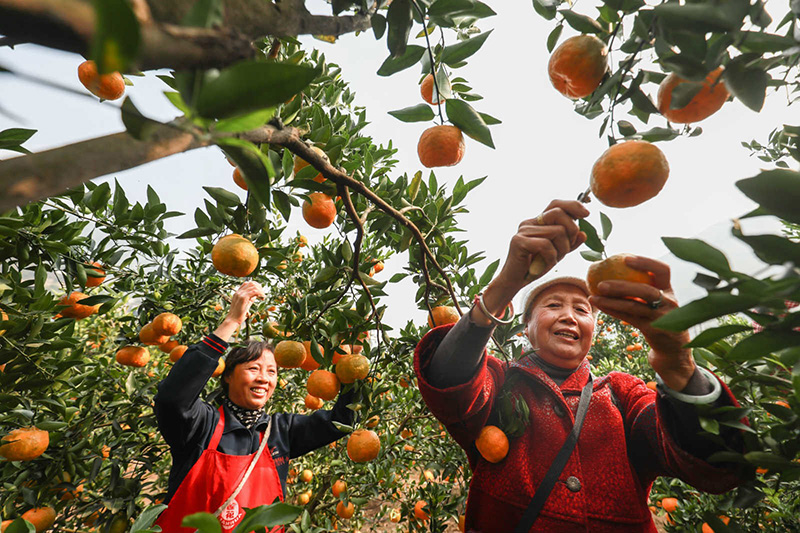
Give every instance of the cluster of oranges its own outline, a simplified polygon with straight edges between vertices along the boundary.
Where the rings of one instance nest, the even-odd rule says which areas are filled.
[[[176,314],[165,312],[160,314],[140,329],[139,334],[139,341],[146,346],[158,346],[162,352],[170,354],[170,359],[176,361],[181,357],[188,347],[171,338],[180,332],[182,328],[182,321]],[[117,351],[115,358],[117,362],[125,366],[140,367],[146,366],[151,357],[148,348],[141,346],[127,345]],[[221,361],[222,366],[225,363]]]
[[[657,195],[663,187],[669,175],[669,168],[666,158],[660,149],[646,141],[630,140],[612,146],[598,159],[592,169],[590,183],[591,191],[600,202],[611,207],[629,207],[637,205]],[[562,94],[572,99],[584,98],[592,94],[605,78],[608,70],[608,51],[605,43],[593,35],[578,35],[568,39],[556,48],[548,62],[548,73],[554,87]],[[678,123],[698,122],[718,111],[730,96],[721,79],[723,68],[719,67],[707,75],[700,89],[685,106],[677,109],[671,108],[673,93],[678,86],[691,82],[671,73],[661,83],[658,91],[657,106],[660,113],[671,122]]]

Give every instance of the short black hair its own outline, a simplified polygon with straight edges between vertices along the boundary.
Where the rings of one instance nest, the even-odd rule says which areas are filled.
[[[225,363],[225,368],[220,376],[220,382],[225,394],[228,395],[228,384],[225,380],[226,376],[231,375],[236,366],[245,363],[258,359],[266,349],[267,350],[274,353],[274,347],[272,343],[268,341],[262,341],[250,339],[245,344],[236,347],[226,356]]]

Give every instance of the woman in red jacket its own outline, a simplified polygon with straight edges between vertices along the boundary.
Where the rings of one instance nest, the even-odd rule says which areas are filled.
[[[346,407],[352,400],[352,392],[340,394],[332,410],[319,410],[310,415],[279,413],[268,414],[264,409],[276,388],[278,373],[271,343],[251,341],[230,351],[221,379],[224,395],[220,406],[216,407],[200,400],[200,394],[217,367],[219,359],[228,349],[227,341],[244,321],[254,300],[265,297],[261,285],[248,280],[233,295],[229,313],[214,333],[188,348],[159,386],[155,401],[155,411],[159,429],[170,448],[173,461],[165,502],[169,505],[156,522],[165,533],[191,532],[195,529],[180,527],[185,515],[201,512],[217,513],[223,533],[230,533],[244,516],[244,507],[250,508],[283,500],[289,460],[326,445],[344,436],[332,423],[353,424],[354,412]]]
[[[720,439],[713,442],[701,436],[696,404],[738,405],[726,386],[710,372],[697,366],[689,349],[683,347],[690,339],[687,332],[667,332],[651,326],[653,321],[678,306],[671,288],[667,264],[638,256],[627,260],[628,267],[652,273],[655,286],[623,281],[600,282],[598,296],[590,296],[585,280],[571,277],[555,278],[534,288],[527,297],[524,317],[532,350],[517,361],[506,363],[487,354],[485,346],[511,299],[528,283],[527,274],[534,257],[541,256],[549,271],[568,253],[580,246],[586,238],[574,221],[590,214],[580,202],[554,200],[538,218],[523,222],[511,242],[504,267],[458,324],[436,328],[423,337],[415,352],[415,367],[423,399],[467,454],[473,473],[467,504],[466,529],[474,532],[653,533],[657,532],[646,503],[651,486],[657,476],[677,476],[701,490],[718,493],[733,489],[741,480],[731,465],[710,464],[706,458],[728,446],[741,451],[742,441],[738,430],[720,428]],[[598,309],[638,327],[652,348],[647,359],[657,374],[658,392],[650,390],[641,379],[617,371],[603,377],[592,377],[586,356],[590,350]],[[484,426],[500,424],[499,411],[508,412],[516,402],[509,398],[523,399],[530,412],[521,435],[511,438],[507,456],[498,462],[487,461],[474,444]]]

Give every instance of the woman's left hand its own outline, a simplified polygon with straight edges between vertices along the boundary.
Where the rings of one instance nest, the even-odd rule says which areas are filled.
[[[651,348],[648,358],[649,364],[659,375],[667,386],[678,392],[684,388],[693,374],[696,366],[690,349],[683,346],[691,340],[687,331],[670,331],[654,328],[653,322],[678,306],[670,281],[670,270],[668,265],[660,261],[640,256],[630,256],[624,261],[628,267],[651,274],[652,284],[615,280],[607,280],[598,284],[599,295],[590,297],[591,303],[607,314],[629,323],[641,331]]]

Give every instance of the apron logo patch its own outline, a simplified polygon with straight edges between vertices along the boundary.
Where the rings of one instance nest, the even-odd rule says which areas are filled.
[[[221,513],[219,516],[219,520],[224,530],[232,530],[241,519],[244,514],[239,506],[238,502],[234,499]]]

